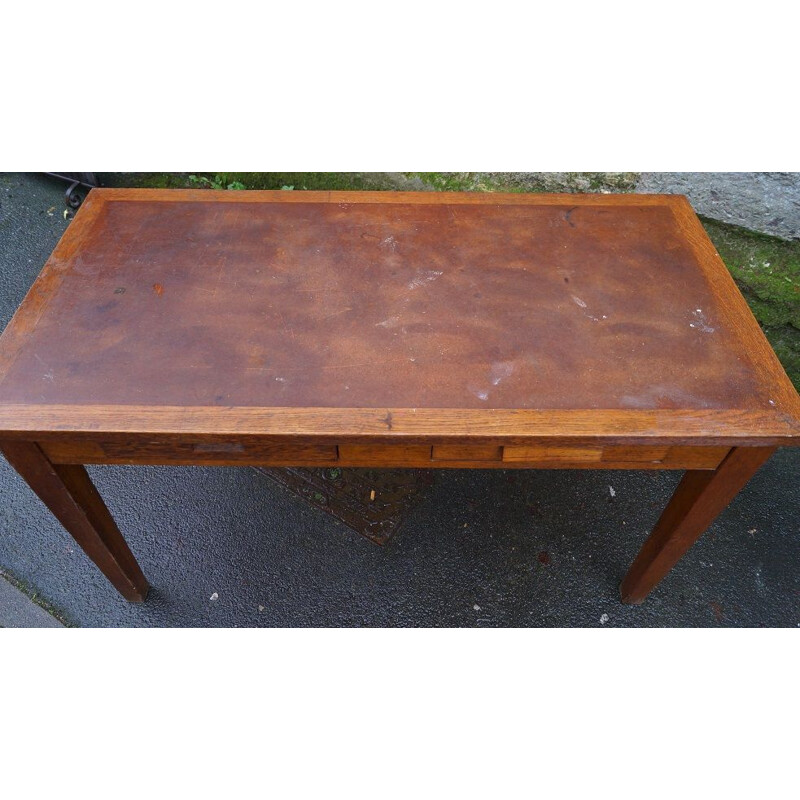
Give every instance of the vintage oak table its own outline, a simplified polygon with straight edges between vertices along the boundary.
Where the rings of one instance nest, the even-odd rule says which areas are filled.
[[[125,598],[141,602],[149,591],[147,582],[82,464],[312,465],[477,468],[679,469],[688,470],[621,586],[622,600],[640,603],[779,445],[800,444],[800,400],[686,199],[678,196],[94,190],[90,194],[0,340],[0,450]]]

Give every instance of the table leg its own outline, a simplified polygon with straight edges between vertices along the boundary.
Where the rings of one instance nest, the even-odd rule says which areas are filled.
[[[734,447],[714,471],[690,470],[686,472],[654,529],[621,584],[621,600],[626,603],[641,603],[646,597],[746,484],[752,476],[774,451],[773,447]]]
[[[0,443],[0,451],[72,536],[89,557],[123,596],[129,601],[140,602],[145,600],[149,586],[117,526],[83,466],[52,464],[38,445],[32,442],[4,441]]]

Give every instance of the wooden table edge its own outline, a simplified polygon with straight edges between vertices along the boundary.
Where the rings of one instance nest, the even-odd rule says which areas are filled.
[[[642,410],[599,409],[443,409],[329,408],[113,406],[0,404],[0,438],[21,439],[100,435],[251,436],[280,439],[304,439],[322,441],[329,438],[386,443],[422,441],[460,442],[493,441],[512,443],[537,440],[591,441],[626,444],[665,442],[677,444],[786,445],[800,440],[800,420],[777,407],[769,412],[746,409],[664,409]]]

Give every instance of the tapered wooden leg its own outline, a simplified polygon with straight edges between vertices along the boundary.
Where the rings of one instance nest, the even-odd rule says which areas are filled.
[[[5,441],[0,444],[0,450],[6,458],[119,592],[129,601],[140,602],[145,600],[149,587],[146,580],[113,519],[83,466],[52,464],[36,443]]]
[[[773,452],[775,448],[757,447],[734,447],[714,471],[692,470],[686,472],[650,536],[632,565],[621,585],[621,600],[626,603],[641,603],[654,588],[735,496]]]

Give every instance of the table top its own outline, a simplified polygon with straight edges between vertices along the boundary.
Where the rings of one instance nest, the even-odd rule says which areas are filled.
[[[679,196],[205,191],[96,189],[91,192],[0,341],[0,431],[13,435],[34,431],[230,432],[396,439],[555,436],[625,440],[787,444],[800,435],[800,400],[686,199]]]

